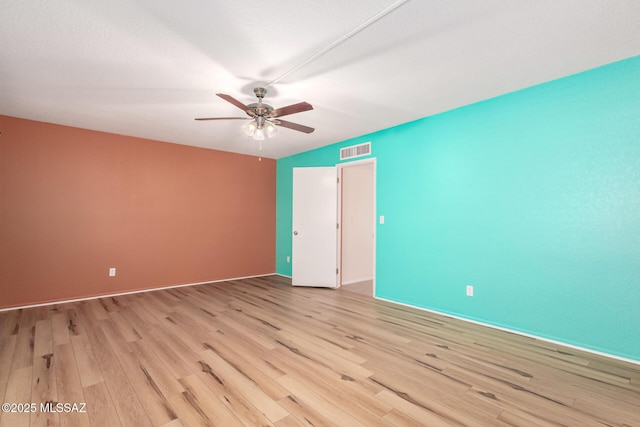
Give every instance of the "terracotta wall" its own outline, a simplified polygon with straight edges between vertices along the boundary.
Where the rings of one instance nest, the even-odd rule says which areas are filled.
[[[274,273],[275,267],[275,161],[253,157],[0,116],[0,292],[0,308],[244,276]],[[108,277],[109,267],[117,268],[117,277]]]

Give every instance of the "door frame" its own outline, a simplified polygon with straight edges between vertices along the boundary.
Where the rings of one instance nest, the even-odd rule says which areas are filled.
[[[369,164],[373,164],[373,177],[372,181],[373,189],[373,209],[371,215],[371,220],[373,223],[373,245],[372,254],[373,270],[372,274],[373,290],[373,296],[375,296],[376,282],[376,256],[377,224],[376,186],[377,178],[377,162],[375,157],[371,157],[365,159],[349,161],[336,164],[337,172],[340,181],[338,187],[338,217],[339,231],[338,235],[337,256],[338,273],[337,284],[338,289],[342,287],[343,272],[342,253],[342,239],[343,235],[342,218],[343,214],[342,210],[343,190],[342,192],[343,180],[343,169],[349,167],[355,167]]]

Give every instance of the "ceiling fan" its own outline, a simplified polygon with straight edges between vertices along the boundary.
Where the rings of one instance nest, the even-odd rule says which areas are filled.
[[[302,102],[276,109],[269,105],[262,102],[267,90],[262,87],[256,87],[254,92],[259,102],[246,105],[229,95],[218,93],[216,95],[244,111],[248,117],[227,117],[197,118],[194,120],[252,120],[243,126],[243,132],[257,140],[263,140],[267,137],[272,138],[277,130],[276,126],[279,126],[306,133],[314,132],[314,128],[280,119],[280,117],[306,111],[313,109],[312,105],[306,102]]]

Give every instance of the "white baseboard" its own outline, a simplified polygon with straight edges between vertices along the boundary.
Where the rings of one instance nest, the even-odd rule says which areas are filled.
[[[615,355],[579,346],[574,345],[551,339],[511,329],[490,324],[446,313],[409,304],[399,302],[375,296],[373,298],[383,301],[424,311],[448,317],[467,322],[507,332],[547,342],[565,347],[574,349],[621,361],[630,363],[640,365],[640,360],[636,360]]]
[[[48,302],[23,306],[18,306],[6,308],[0,308],[0,312],[23,309],[38,307],[82,301],[119,296],[162,290],[200,285],[205,284],[222,282],[226,281],[237,280],[268,276],[278,274],[276,273],[267,273],[258,275],[229,278],[200,282],[174,285],[152,288],[116,293],[93,296],[73,299]]]
[[[365,278],[360,278],[342,282],[342,285],[349,285],[366,281],[372,281],[373,279],[373,277],[367,277]]]

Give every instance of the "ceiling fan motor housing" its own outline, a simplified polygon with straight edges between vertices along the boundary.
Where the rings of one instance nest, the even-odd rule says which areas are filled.
[[[253,112],[255,116],[267,116],[273,111],[273,107],[267,104],[259,103],[253,103],[248,105],[249,109]],[[254,116],[250,113],[247,113],[251,116]]]

